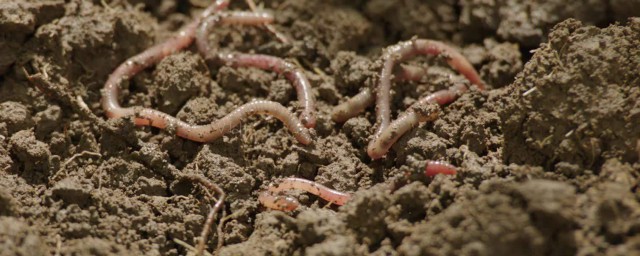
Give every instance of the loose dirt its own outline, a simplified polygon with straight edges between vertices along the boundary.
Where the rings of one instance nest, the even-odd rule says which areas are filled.
[[[283,44],[261,27],[223,26],[208,38],[224,50],[270,54],[298,61],[308,75],[318,102],[318,125],[314,130],[315,142],[307,147],[298,143],[277,119],[254,116],[219,140],[206,144],[184,140],[166,131],[134,125],[132,119],[107,120],[100,106],[100,91],[110,72],[127,58],[167,38],[196,15],[210,1],[138,0],[92,1],[70,0],[0,0],[0,255],[185,255],[195,245],[213,200],[201,186],[176,178],[176,172],[202,175],[226,191],[224,225],[215,225],[207,244],[207,250],[224,255],[627,255],[640,254],[640,18],[640,1],[605,0],[559,1],[406,0],[402,1],[365,0],[353,1],[277,0],[257,1],[276,16],[274,27],[292,40]],[[383,160],[371,161],[365,150],[375,123],[374,108],[340,125],[330,119],[332,108],[378,80],[376,61],[384,47],[415,36],[445,41],[459,49],[480,72],[489,89],[483,92],[473,88],[450,105],[442,107],[439,120],[419,126],[402,137]],[[193,48],[171,56],[122,85],[122,106],[142,105],[157,108],[192,124],[207,124],[255,98],[269,99],[298,110],[295,91],[284,77],[264,70],[209,66]],[[306,193],[293,193],[303,206],[291,213],[266,210],[257,202],[257,194],[279,178],[295,176],[313,180],[330,187],[355,194],[351,201],[340,208]],[[423,96],[465,79],[447,66],[443,58],[420,57],[407,63],[430,68],[420,82],[397,82],[393,88],[392,106],[395,116]],[[458,175],[428,178],[420,174],[427,160],[443,160],[459,167]],[[92,119],[71,106],[65,95],[80,96],[99,120]],[[27,74],[39,74],[55,87],[42,89],[27,80]],[[243,1],[234,1],[229,9],[248,10]]]

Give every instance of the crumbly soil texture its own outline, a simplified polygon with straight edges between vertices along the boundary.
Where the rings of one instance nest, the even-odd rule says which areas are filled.
[[[210,143],[198,143],[179,138],[170,131],[135,126],[131,117],[108,121],[100,105],[101,90],[109,74],[124,60],[170,37],[212,1],[190,0],[0,0],[0,255],[186,255],[192,253],[215,196],[198,184],[178,178],[177,173],[199,175],[220,186],[227,194],[223,210],[216,220],[206,244],[208,254],[229,255],[636,255],[640,253],[640,23],[640,0],[526,0],[369,0],[347,1],[301,0],[257,0],[258,7],[275,14],[274,28],[291,40],[283,43],[262,26],[226,25],[216,28],[208,39],[221,50],[274,55],[299,63],[311,82],[317,102],[318,119],[312,145],[300,145],[277,119],[254,115],[220,139]],[[376,85],[379,69],[378,59],[384,47],[416,37],[445,41],[461,51],[478,70],[488,90],[471,89],[452,104],[441,106],[438,120],[419,125],[403,136],[382,160],[370,160],[365,149],[376,124],[374,107],[344,123],[334,123],[330,117],[333,107],[358,93],[362,87]],[[192,124],[208,124],[253,99],[268,99],[299,111],[295,90],[283,76],[258,69],[208,65],[193,46],[168,57],[122,84],[121,105],[153,107]],[[338,207],[305,192],[291,192],[302,204],[293,212],[268,211],[256,199],[268,185],[285,177],[302,177],[354,195],[346,205]],[[406,63],[429,68],[422,81],[394,81],[392,100],[393,117],[398,115],[416,100],[465,78],[448,67],[444,58],[418,57]],[[456,175],[423,176],[426,160],[444,161],[459,167]],[[232,1],[229,10],[250,10],[245,1]],[[76,106],[80,96],[97,119]],[[41,82],[27,79],[37,74]]]

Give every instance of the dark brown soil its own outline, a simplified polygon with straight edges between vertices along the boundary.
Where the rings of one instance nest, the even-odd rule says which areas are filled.
[[[228,193],[223,227],[215,226],[206,248],[212,252],[218,245],[217,227],[223,232],[222,255],[640,255],[640,17],[640,0],[601,0],[563,1],[404,0],[400,1],[367,0],[351,1],[281,0],[257,1],[276,15],[275,28],[293,40],[282,44],[261,27],[223,26],[210,39],[224,49],[269,54],[296,60],[306,69],[318,101],[318,121],[312,146],[300,146],[276,118],[251,117],[223,138],[208,144],[190,142],[158,129],[135,127],[130,118],[107,121],[100,106],[100,90],[112,70],[127,58],[168,37],[197,14],[208,1],[82,0],[0,0],[0,255],[185,255],[196,242],[212,202],[201,186],[175,178],[176,172],[202,175]],[[371,161],[365,151],[375,120],[373,108],[341,125],[329,119],[332,107],[356,94],[364,86],[371,86],[377,78],[376,61],[383,47],[416,36],[449,42],[467,56],[491,89],[484,91],[472,90],[442,109],[439,120],[419,126],[401,138],[384,160]],[[122,104],[152,106],[193,124],[207,124],[256,97],[273,100],[297,110],[295,91],[284,77],[254,69],[208,66],[194,48],[175,54],[123,84]],[[265,210],[257,201],[257,195],[271,182],[283,177],[303,177],[355,195],[345,206],[337,207],[306,193],[293,193],[304,206],[291,213]],[[405,82],[395,86],[391,104],[396,114],[430,92],[448,87],[463,77],[448,68],[442,58],[417,58],[409,63],[431,67],[422,82]],[[459,167],[458,175],[428,178],[419,174],[429,159],[446,161]],[[80,96],[100,119],[91,119],[71,106],[65,95]],[[25,72],[44,76],[53,86],[43,89],[29,82]],[[247,10],[243,1],[234,1],[230,9]]]

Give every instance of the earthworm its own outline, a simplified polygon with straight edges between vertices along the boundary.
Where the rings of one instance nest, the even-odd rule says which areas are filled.
[[[473,84],[483,91],[485,87],[477,72],[464,56],[450,46],[438,41],[423,39],[414,39],[403,42],[387,47],[383,52],[381,59],[383,66],[380,72],[379,82],[376,91],[376,114],[378,122],[378,127],[373,136],[378,136],[390,124],[390,95],[391,81],[395,64],[417,55],[447,55],[447,63],[454,69],[461,73]],[[363,103],[373,102],[373,94],[369,88],[365,88],[362,92],[341,105],[337,106],[332,117],[337,122],[343,122],[363,111],[366,107]],[[425,72],[401,66],[396,75],[402,75],[409,80],[418,80],[418,77]]]
[[[351,196],[350,194],[331,189],[312,181],[300,178],[286,178],[277,185],[276,186],[272,185],[267,190],[260,193],[258,199],[261,204],[266,207],[271,209],[283,211],[292,211],[299,207],[299,203],[297,199],[287,196],[279,196],[278,193],[288,190],[299,189],[311,193],[337,205],[344,205],[350,200]],[[431,177],[432,177],[438,174],[453,175],[457,173],[456,167],[444,162],[438,161],[427,161],[425,168],[425,175]]]
[[[451,175],[455,175],[457,172],[456,167],[447,163],[439,161],[427,161],[426,165],[425,166],[425,175],[429,177],[432,177],[437,175],[438,174]]]
[[[133,114],[130,109],[122,108],[118,102],[120,91],[119,87],[122,82],[129,79],[145,69],[160,62],[163,58],[187,47],[194,41],[196,30],[202,19],[209,16],[213,13],[222,10],[228,6],[230,0],[217,0],[206,9],[193,21],[180,30],[176,36],[162,43],[156,45],[130,58],[116,68],[110,75],[102,91],[102,106],[106,114],[110,118],[115,118]]]
[[[438,91],[427,96],[421,99],[410,107],[379,134],[370,141],[367,151],[368,155],[373,159],[378,159],[384,156],[396,141],[407,132],[413,128],[418,126],[420,122],[431,121],[437,119],[437,112],[423,111],[427,105],[435,103],[440,105],[444,105],[453,102],[461,94],[468,90],[467,86],[463,83],[458,83],[450,88]]]
[[[123,108],[118,104],[119,84],[125,79],[133,76],[145,68],[158,62],[163,58],[187,46],[194,40],[196,24],[192,22],[175,37],[166,42],[153,47],[131,58],[117,68],[110,76],[103,91],[103,108],[109,118],[117,118],[125,116],[134,116],[136,125],[145,126],[151,126],[162,129],[173,128],[178,136],[198,142],[209,142],[217,139],[230,130],[240,124],[243,119],[250,115],[259,114],[269,114],[282,121],[293,134],[299,142],[306,145],[311,143],[311,137],[308,131],[292,113],[279,103],[261,100],[254,101],[241,106],[223,118],[208,125],[191,125],[165,113],[150,108],[134,107]],[[227,21],[240,23],[245,22],[253,23],[257,20],[269,20],[270,16],[259,13],[234,12],[229,15]]]
[[[338,123],[342,123],[356,116],[365,110],[366,108],[374,103],[374,96],[370,88],[364,88],[356,95],[351,98],[346,102],[335,107],[332,113],[332,120]],[[419,81],[426,73],[426,69],[420,67],[404,65],[402,65],[395,71],[394,80],[397,81]]]
[[[221,13],[207,18],[206,18],[198,29],[196,36],[196,42],[199,51],[207,60],[223,65],[229,65],[235,67],[253,67],[278,73],[284,75],[292,84],[296,89],[298,100],[301,104],[303,108],[300,119],[304,126],[308,128],[312,128],[316,126],[315,107],[315,100],[311,89],[311,85],[304,72],[294,64],[278,57],[259,54],[225,53],[218,52],[216,48],[212,47],[207,39],[216,24],[230,22],[230,18],[235,23],[242,21],[244,24],[259,24],[271,21],[264,17],[248,16],[255,13],[247,13],[243,16],[234,17],[234,13]],[[274,19],[270,16],[270,20]]]
[[[351,198],[350,194],[337,191],[312,181],[300,178],[285,178],[276,186],[273,185],[269,186],[268,190],[261,193],[258,199],[265,207],[285,211],[290,211],[294,210],[299,206],[299,202],[294,198],[283,196],[277,196],[276,194],[284,191],[296,189],[308,192],[320,197],[325,200],[337,205],[343,205]]]

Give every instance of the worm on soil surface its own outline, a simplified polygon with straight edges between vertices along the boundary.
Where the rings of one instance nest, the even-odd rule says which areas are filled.
[[[432,104],[444,105],[455,101],[460,95],[468,90],[467,86],[463,83],[459,83],[447,89],[438,91],[427,96],[421,99],[410,107],[395,120],[384,129],[382,130],[380,134],[372,139],[368,145],[367,152],[372,159],[378,159],[384,156],[395,142],[407,132],[416,127],[422,122],[431,121],[435,120],[438,116],[438,112],[429,109],[428,106]]]
[[[439,174],[450,175],[454,175],[458,172],[457,171],[456,167],[447,163],[439,161],[427,161],[426,165],[425,166],[425,175],[429,177],[431,177],[435,176]]]
[[[292,84],[296,90],[298,100],[303,108],[300,119],[304,126],[308,128],[312,128],[316,126],[315,107],[315,102],[310,83],[303,71],[294,64],[278,57],[260,54],[226,53],[219,52],[217,48],[210,45],[208,37],[215,26],[220,23],[238,23],[255,25],[264,24],[273,20],[273,16],[255,15],[255,13],[220,13],[220,14],[208,17],[203,21],[196,34],[196,42],[198,49],[201,54],[207,61],[222,65],[229,65],[233,67],[252,67],[265,70],[269,70],[285,76]]]
[[[312,181],[300,178],[286,178],[276,185],[270,185],[268,189],[260,193],[258,199],[261,204],[266,207],[271,209],[283,211],[292,211],[298,208],[300,204],[297,199],[287,196],[280,196],[279,193],[290,190],[302,190],[313,194],[327,201],[340,206],[346,204],[351,198],[350,194],[338,191]],[[453,175],[457,173],[456,167],[444,162],[438,161],[427,161],[424,172],[426,176],[432,177],[438,174]]]
[[[259,196],[259,200],[265,207],[278,210],[289,211],[295,210],[299,205],[298,201],[294,198],[282,196],[278,196],[275,194],[289,190],[302,190],[308,192],[334,204],[339,205],[343,205],[351,198],[350,194],[337,191],[312,181],[300,178],[285,178],[279,184],[269,186],[268,190],[263,192]]]
[[[214,12],[226,7],[227,1],[218,1],[206,10],[201,16],[181,30],[177,36],[165,42],[148,49],[142,53],[132,57],[119,66],[110,76],[103,90],[103,96],[102,105],[104,110],[109,118],[117,118],[127,116],[134,116],[136,125],[156,127],[162,129],[170,128],[175,129],[176,134],[181,137],[198,142],[208,142],[218,139],[224,134],[238,125],[248,116],[256,114],[266,114],[271,115],[282,121],[293,134],[299,142],[306,145],[312,142],[309,132],[291,112],[279,103],[261,100],[254,101],[241,106],[223,118],[208,125],[191,125],[163,112],[154,109],[139,107],[130,107],[124,108],[119,105],[118,98],[120,91],[119,84],[130,78],[149,66],[156,64],[165,57],[188,46],[193,42],[198,25],[204,14],[210,15]],[[273,20],[270,16],[260,13],[235,12],[228,15],[230,22],[251,23]]]
[[[387,47],[383,52],[381,59],[383,66],[380,72],[380,80],[376,89],[375,97],[376,107],[376,114],[378,126],[374,136],[378,136],[390,123],[390,97],[391,83],[394,73],[394,66],[398,63],[418,55],[445,55],[447,58],[447,62],[451,67],[459,72],[480,89],[483,90],[485,86],[477,72],[465,57],[460,54],[457,50],[441,42],[432,40],[422,39],[413,39],[408,41],[403,42]],[[337,122],[343,122],[357,115],[365,109],[367,105],[363,107],[364,103],[373,102],[374,95],[369,88],[365,88],[362,92],[334,109],[333,120]],[[399,70],[395,74],[399,76],[399,80],[419,80],[421,76],[425,74],[424,70],[408,66],[401,66]]]

